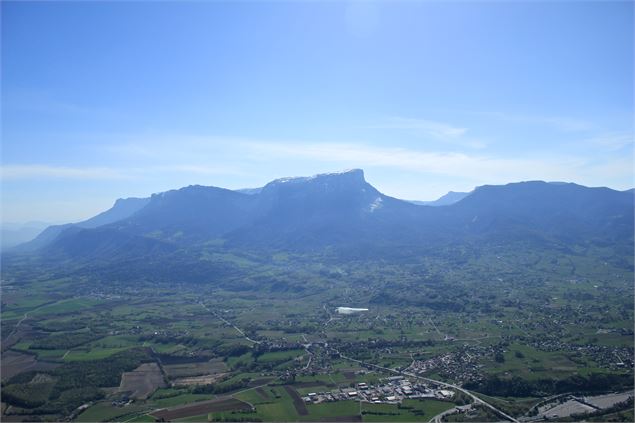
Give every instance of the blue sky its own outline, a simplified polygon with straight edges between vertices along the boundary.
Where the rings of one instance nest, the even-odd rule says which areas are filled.
[[[2,221],[75,221],[98,213],[120,197],[142,196],[191,184],[213,185],[231,188],[259,186],[277,177],[320,173],[350,168],[364,168],[368,181],[387,194],[406,199],[433,199],[450,190],[470,190],[477,185],[541,179],[626,189],[633,185],[633,3],[583,2],[376,2],[84,2],[2,2]]]

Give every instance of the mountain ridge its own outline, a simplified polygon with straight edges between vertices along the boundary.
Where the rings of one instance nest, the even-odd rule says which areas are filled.
[[[60,254],[67,257],[142,256],[158,252],[162,254],[184,249],[200,249],[211,243],[235,249],[263,249],[297,251],[345,251],[382,248],[417,249],[463,242],[530,240],[541,242],[574,244],[598,240],[626,243],[633,237],[633,190],[618,191],[607,188],[591,188],[571,183],[551,183],[539,181],[520,182],[503,185],[484,185],[442,207],[426,207],[385,195],[368,183],[361,168],[341,172],[277,179],[250,193],[216,187],[194,185],[155,194],[149,197],[117,200],[111,209],[83,222],[49,227],[33,241],[15,250],[24,253]]]

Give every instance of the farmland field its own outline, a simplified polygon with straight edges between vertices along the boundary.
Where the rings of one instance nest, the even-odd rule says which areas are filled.
[[[159,366],[155,363],[144,363],[132,371],[123,373],[121,379],[121,384],[119,388],[119,392],[129,392],[131,397],[137,399],[146,399],[159,387],[166,386]]]
[[[227,366],[222,360],[216,359],[212,359],[207,361],[176,364],[164,364],[163,367],[169,376],[175,378],[191,377],[198,376],[219,374],[227,371]]]
[[[185,407],[159,411],[152,414],[156,418],[168,420],[173,420],[188,417],[196,416],[209,413],[236,410],[247,410],[251,408],[248,404],[233,398],[220,398],[216,400],[205,401],[195,405]]]

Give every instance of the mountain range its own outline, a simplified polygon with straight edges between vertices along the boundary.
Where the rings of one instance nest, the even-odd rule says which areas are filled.
[[[634,212],[634,192],[587,187],[571,183],[550,183],[535,181],[482,186],[469,193],[452,192],[432,204],[416,204],[384,195],[366,181],[362,170],[356,169],[342,172],[274,180],[261,188],[235,191],[221,188],[195,185],[156,194],[148,198],[119,199],[111,209],[83,222],[49,227],[33,240],[14,249],[12,254],[31,254],[72,259],[126,259],[177,253],[193,254],[208,247],[228,249],[343,253],[384,250],[409,252],[465,243],[494,243],[519,242],[568,246],[595,243],[599,245],[619,245],[632,249]]]

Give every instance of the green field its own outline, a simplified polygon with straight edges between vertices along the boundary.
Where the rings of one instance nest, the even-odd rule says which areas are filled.
[[[389,420],[392,421],[428,421],[434,416],[455,406],[453,403],[434,400],[427,399],[423,400],[405,400],[401,406],[389,404],[368,404],[364,403],[362,406],[363,420],[376,422]]]

